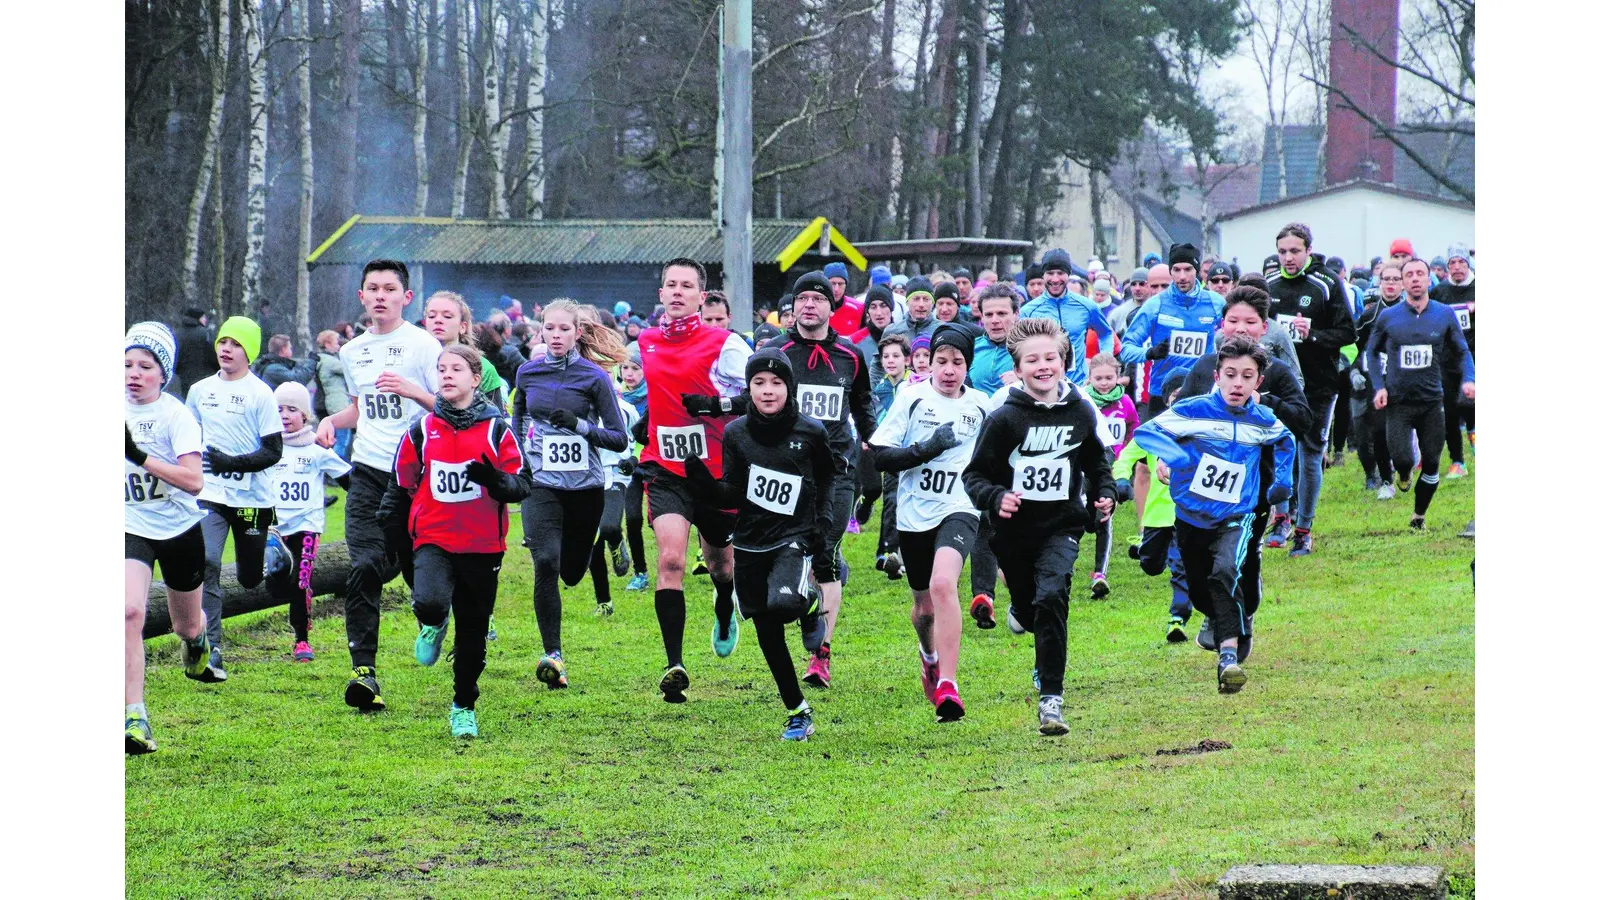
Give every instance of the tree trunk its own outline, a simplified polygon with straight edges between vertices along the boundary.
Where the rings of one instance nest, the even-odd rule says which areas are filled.
[[[333,174],[335,219],[341,222],[356,213],[358,172],[357,163],[358,139],[353,131],[357,123],[361,122],[359,88],[361,70],[360,57],[361,0],[343,0],[342,23],[339,36],[340,66],[337,120],[350,130],[337,140]]]
[[[266,227],[266,151],[268,120],[266,89],[267,62],[261,33],[262,13],[255,0],[243,0],[241,8],[244,30],[243,52],[248,70],[248,158],[246,176],[245,252],[241,269],[241,309],[261,322],[259,305],[262,300],[260,286]]]
[[[983,208],[984,193],[980,157],[981,150],[980,127],[982,119],[982,103],[983,87],[987,77],[987,23],[989,16],[987,0],[973,0],[972,5],[966,120],[964,141],[967,155],[966,178],[967,184],[965,234],[977,237],[984,237]],[[992,118],[998,117],[998,108]]]
[[[1107,255],[1104,245],[1103,236],[1103,189],[1098,172],[1092,168],[1088,168],[1088,180],[1090,191],[1090,197],[1092,232],[1092,239],[1091,244],[1094,256],[1103,261]]]
[[[312,140],[311,45],[307,0],[295,0],[296,32],[302,40],[298,73],[298,100],[297,107],[300,171],[298,240],[296,250],[295,344],[306,351],[310,352],[310,271],[305,261],[312,249],[312,218],[315,182],[314,177]]]
[[[217,161],[222,118],[225,103],[230,36],[229,0],[216,0],[215,9],[217,31],[215,43],[208,54],[211,67],[211,106],[202,143],[202,155],[191,198],[186,223],[181,292],[185,306],[194,306],[197,301],[201,225]]]
[[[233,312],[233,304],[229,301],[227,293],[227,239],[225,213],[225,193],[222,189],[223,179],[223,155],[219,152],[213,155],[212,170],[212,181],[219,186],[214,193],[213,216],[212,220],[214,255],[212,300],[211,305],[219,314],[218,323]]]
[[[505,219],[510,217],[506,199],[506,161],[509,133],[501,121],[500,84],[500,49],[504,36],[505,14],[496,12],[493,0],[480,0],[479,25],[481,33],[480,45],[483,92],[483,121],[490,165],[490,181],[491,195],[488,214],[489,219]]]
[[[530,67],[526,101],[525,136],[521,174],[525,180],[523,214],[526,218],[543,219],[546,193],[546,174],[548,170],[545,159],[543,134],[546,75],[548,34],[548,0],[532,0],[527,19],[529,47],[527,63]]]
[[[1038,239],[1038,211],[1043,190],[1042,179],[1044,161],[1037,158],[1036,153],[1030,156],[1029,174],[1024,202],[1021,239],[1030,241]],[[1031,264],[1035,258],[1034,252],[1030,249],[1026,255],[1025,264]]]
[[[469,47],[472,37],[472,13],[474,5],[472,0],[457,0],[455,53],[457,73],[457,158],[452,187],[451,216],[457,218],[464,218],[468,175],[474,130],[472,123],[474,117],[471,94]]]
[[[350,573],[350,559],[347,545],[343,541],[323,543],[319,546],[312,579],[312,589],[315,596],[343,593]],[[223,598],[222,614],[224,618],[285,605],[285,601],[273,599],[264,582],[253,589],[243,588],[236,579],[236,564],[222,566],[221,583]],[[171,623],[166,587],[164,582],[152,581],[148,595],[143,635],[147,639],[170,633]]]
[[[1020,55],[1018,48],[1027,26],[1028,4],[1022,0],[1005,0],[1003,11],[1003,31],[1001,47],[1000,74],[993,114],[984,130],[981,151],[981,180],[985,195],[989,196],[1001,189],[996,185],[996,175],[1002,146],[1010,141],[1022,76],[1022,68],[1017,59]],[[992,226],[997,226],[999,219],[1009,214],[991,203],[989,218]],[[996,234],[1004,234],[1004,228],[1000,226]]]
[[[924,134],[925,161],[930,167],[934,177],[927,203],[927,224],[922,230],[925,237],[934,238],[939,236],[939,222],[943,177],[942,158],[947,151],[949,134],[954,114],[954,67],[953,60],[957,18],[957,0],[945,0],[941,13],[935,45],[934,64],[927,78],[929,93],[927,108],[927,124]]]
[[[427,215],[429,188],[429,169],[426,138],[428,115],[427,77],[429,62],[429,52],[432,42],[433,22],[429,5],[425,0],[415,0],[413,15],[416,38],[415,65],[413,69],[414,107],[412,139],[416,176],[413,210],[414,217]]]

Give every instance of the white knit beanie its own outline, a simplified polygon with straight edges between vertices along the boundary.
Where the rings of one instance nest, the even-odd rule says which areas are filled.
[[[308,423],[314,418],[314,414],[309,391],[303,384],[295,381],[286,381],[275,389],[274,393],[276,404],[280,406],[287,406],[301,411],[306,418]]]
[[[125,337],[125,350],[137,348],[147,351],[154,357],[160,369],[163,388],[170,381],[173,374],[176,356],[176,340],[170,329],[160,322],[147,321],[138,323],[129,328]]]

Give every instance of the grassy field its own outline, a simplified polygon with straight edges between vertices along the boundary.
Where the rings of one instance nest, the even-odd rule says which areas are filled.
[[[509,551],[479,711],[482,739],[466,744],[448,736],[449,665],[423,669],[410,658],[416,627],[397,579],[383,623],[379,664],[388,713],[361,716],[340,700],[349,668],[341,618],[314,621],[314,664],[290,663],[291,634],[281,610],[228,621],[230,682],[204,687],[181,677],[173,638],[150,641],[149,706],[161,752],[126,761],[126,868],[130,896],[379,896],[616,895],[1205,897],[1231,864],[1258,862],[1410,863],[1444,866],[1456,895],[1472,895],[1474,866],[1473,543],[1453,536],[1472,515],[1473,478],[1441,484],[1426,536],[1407,533],[1410,497],[1381,505],[1360,489],[1353,465],[1328,472],[1313,557],[1294,560],[1270,550],[1248,688],[1236,697],[1216,694],[1212,654],[1163,642],[1167,587],[1115,553],[1109,600],[1089,601],[1084,560],[1069,622],[1068,737],[1047,740],[1036,733],[1031,637],[965,628],[960,679],[969,714],[961,723],[937,726],[919,688],[907,589],[871,569],[872,535],[846,540],[853,572],[835,645],[834,688],[809,692],[818,734],[807,744],[780,742],[783,715],[751,630],[727,661],[710,653],[710,582],[692,578],[686,661],[694,680],[687,705],[662,704],[655,688],[663,660],[650,594],[620,592],[615,618],[596,619],[588,582],[566,593],[565,642],[573,688],[551,693],[532,678],[539,652],[527,553]],[[1118,514],[1119,547],[1134,528],[1131,508]],[[1201,741],[1225,742],[1229,749],[1190,753]]]

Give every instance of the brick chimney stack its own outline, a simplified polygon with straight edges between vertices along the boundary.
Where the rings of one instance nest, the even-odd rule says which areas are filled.
[[[1374,55],[1362,42],[1379,49],[1390,60],[1398,57],[1399,0],[1332,0],[1329,69],[1331,84],[1343,91],[1362,111],[1391,127],[1396,123],[1397,70]],[[1393,183],[1395,147],[1347,106],[1345,99],[1329,92],[1326,157],[1326,184],[1332,185],[1356,179]],[[1341,26],[1349,26],[1361,39],[1352,38]]]

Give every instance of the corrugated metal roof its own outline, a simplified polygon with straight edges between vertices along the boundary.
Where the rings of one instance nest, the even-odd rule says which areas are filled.
[[[711,220],[673,219],[645,220],[503,220],[497,221],[375,216],[359,218],[346,232],[316,254],[312,265],[361,265],[374,258],[392,258],[412,263],[563,265],[582,264],[657,264],[676,257],[689,257],[708,264],[722,263],[723,240]],[[756,220],[752,227],[752,258],[757,264],[775,261],[779,252],[805,229],[810,220]]]

